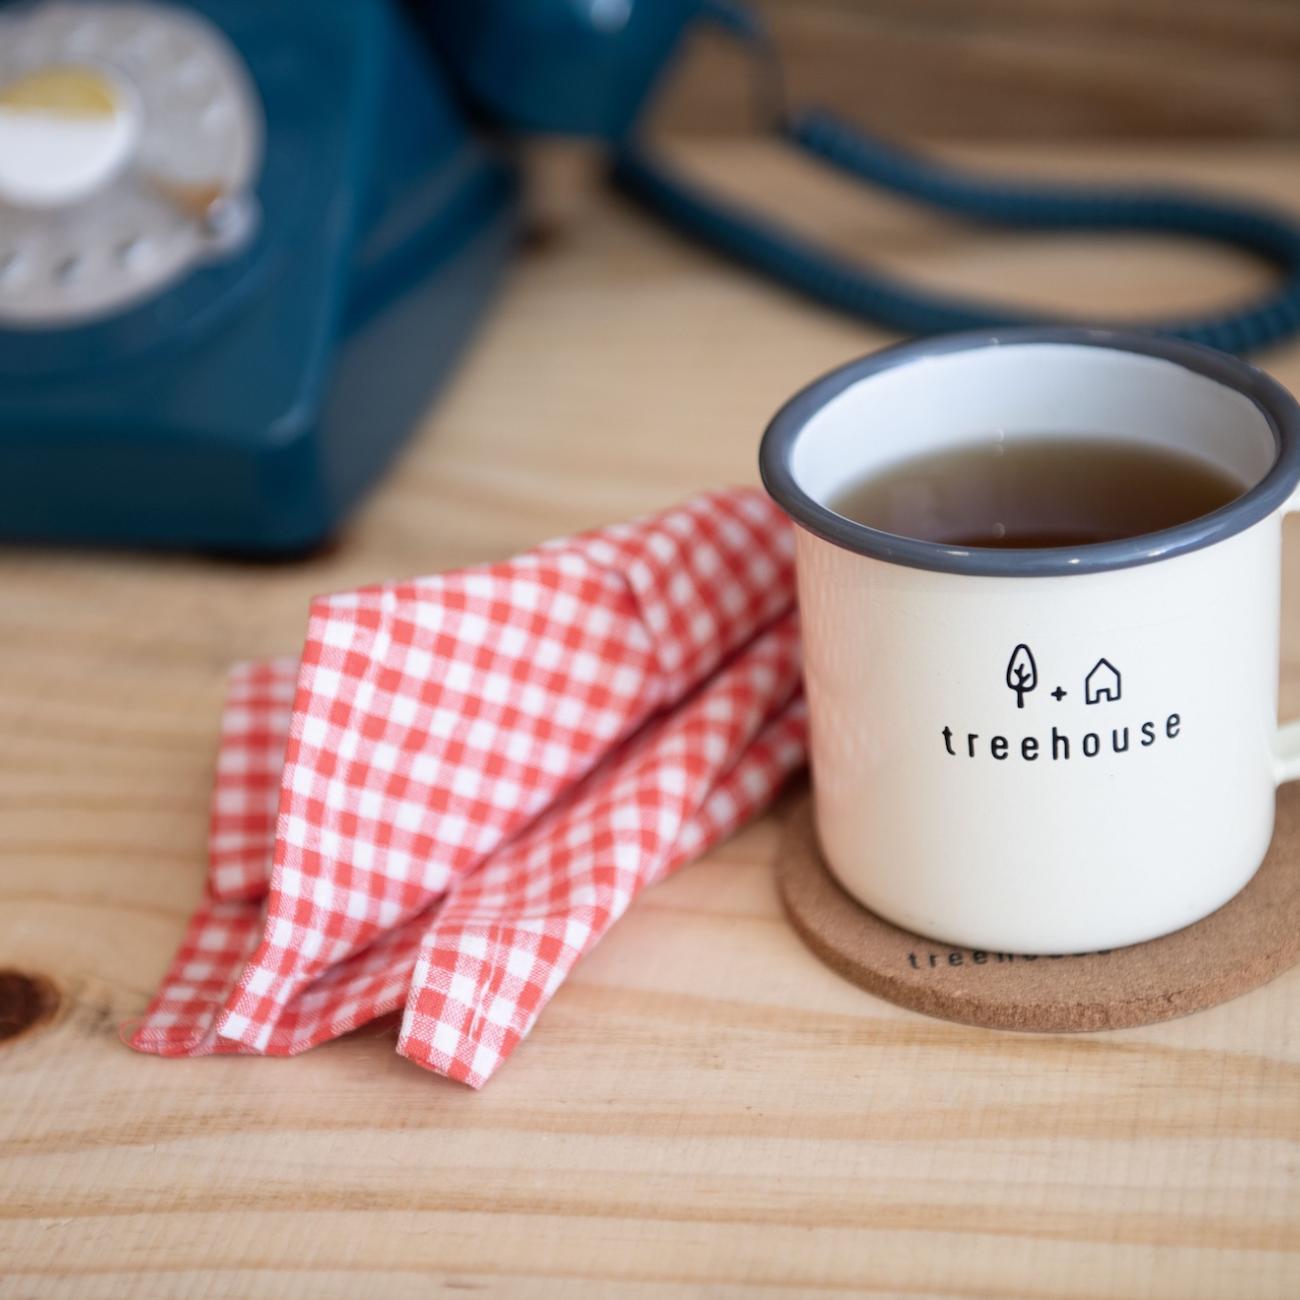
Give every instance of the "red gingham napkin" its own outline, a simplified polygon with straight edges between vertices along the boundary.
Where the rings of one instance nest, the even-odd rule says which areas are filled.
[[[761,492],[707,493],[661,515],[547,544],[513,561],[321,598],[313,603],[302,659],[244,664],[233,671],[223,720],[212,809],[207,890],[160,989],[129,1041],[140,1050],[173,1057],[230,1052],[291,1055],[404,1006],[398,1052],[435,1071],[480,1087],[520,1041],[579,957],[597,942],[637,894],[759,812],[805,755],[790,524]]]

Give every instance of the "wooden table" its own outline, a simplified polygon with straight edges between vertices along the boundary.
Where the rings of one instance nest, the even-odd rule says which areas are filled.
[[[638,1296],[843,1295],[1232,1298],[1300,1296],[1300,969],[1230,1005],[1154,1028],[1081,1037],[1015,1036],[931,1021],[872,999],[818,965],[782,920],[771,880],[779,811],[643,898],[557,995],[530,1039],[480,1095],[425,1073],[394,1055],[392,1028],[373,1029],[291,1060],[160,1061],[125,1049],[118,1025],[141,1011],[201,890],[208,791],[224,669],[231,659],[294,649],[311,593],[506,555],[550,535],[666,504],[704,485],[753,480],[756,438],[775,405],[813,374],[883,341],[681,243],[570,175],[550,187],[544,226],[451,390],[335,550],[306,564],[253,566],[191,558],[9,551],[0,562],[0,964],[51,980],[60,1001],[50,1020],[0,1045],[0,1297],[172,1297]],[[1118,314],[1205,304],[1252,286],[1262,273],[1244,258],[1139,239],[1112,246],[961,231],[804,172],[764,145],[702,141],[687,156],[741,193],[766,196],[841,241],[931,280]],[[980,151],[986,164],[1218,182],[1281,200],[1300,198],[1300,152],[1225,146],[1183,151]],[[1300,601],[1288,602],[1282,712],[1300,711]],[[1292,386],[1300,385],[1300,346],[1260,359]],[[1291,591],[1300,594],[1295,533],[1290,535]]]

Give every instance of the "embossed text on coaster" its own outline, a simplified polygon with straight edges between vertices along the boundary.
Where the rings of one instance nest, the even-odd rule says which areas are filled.
[[[1288,785],[1279,791],[1274,835],[1265,861],[1246,888],[1212,915],[1172,935],[1108,952],[1059,957],[987,952],[953,947],[917,936],[881,919],[850,897],[830,874],[818,849],[808,799],[793,812],[777,858],[778,883],[787,914],[809,947],[838,973],[879,997],[932,1016],[979,1026],[1030,1031],[1069,1032],[1132,1027],[1177,1017],[1224,1002],[1260,986],[1300,961],[1300,788]]]

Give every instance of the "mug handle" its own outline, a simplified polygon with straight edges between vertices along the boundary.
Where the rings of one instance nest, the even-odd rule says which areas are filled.
[[[1274,769],[1275,783],[1279,785],[1300,778],[1300,720],[1293,720],[1278,725],[1274,746]],[[1283,518],[1300,512],[1300,491],[1296,491],[1283,506]]]

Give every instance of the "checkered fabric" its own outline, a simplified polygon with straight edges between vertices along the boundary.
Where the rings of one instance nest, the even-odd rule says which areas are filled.
[[[439,1073],[480,1087],[523,1037],[579,957],[596,943],[639,892],[756,815],[805,755],[790,525],[761,492],[736,490],[703,495],[661,515],[551,543],[506,563],[325,597],[313,602],[302,660],[239,665],[233,672],[222,726],[212,810],[208,888],[159,991],[130,1039],[137,1049],[175,1057],[230,1052],[291,1055],[403,1007],[398,1052]]]

